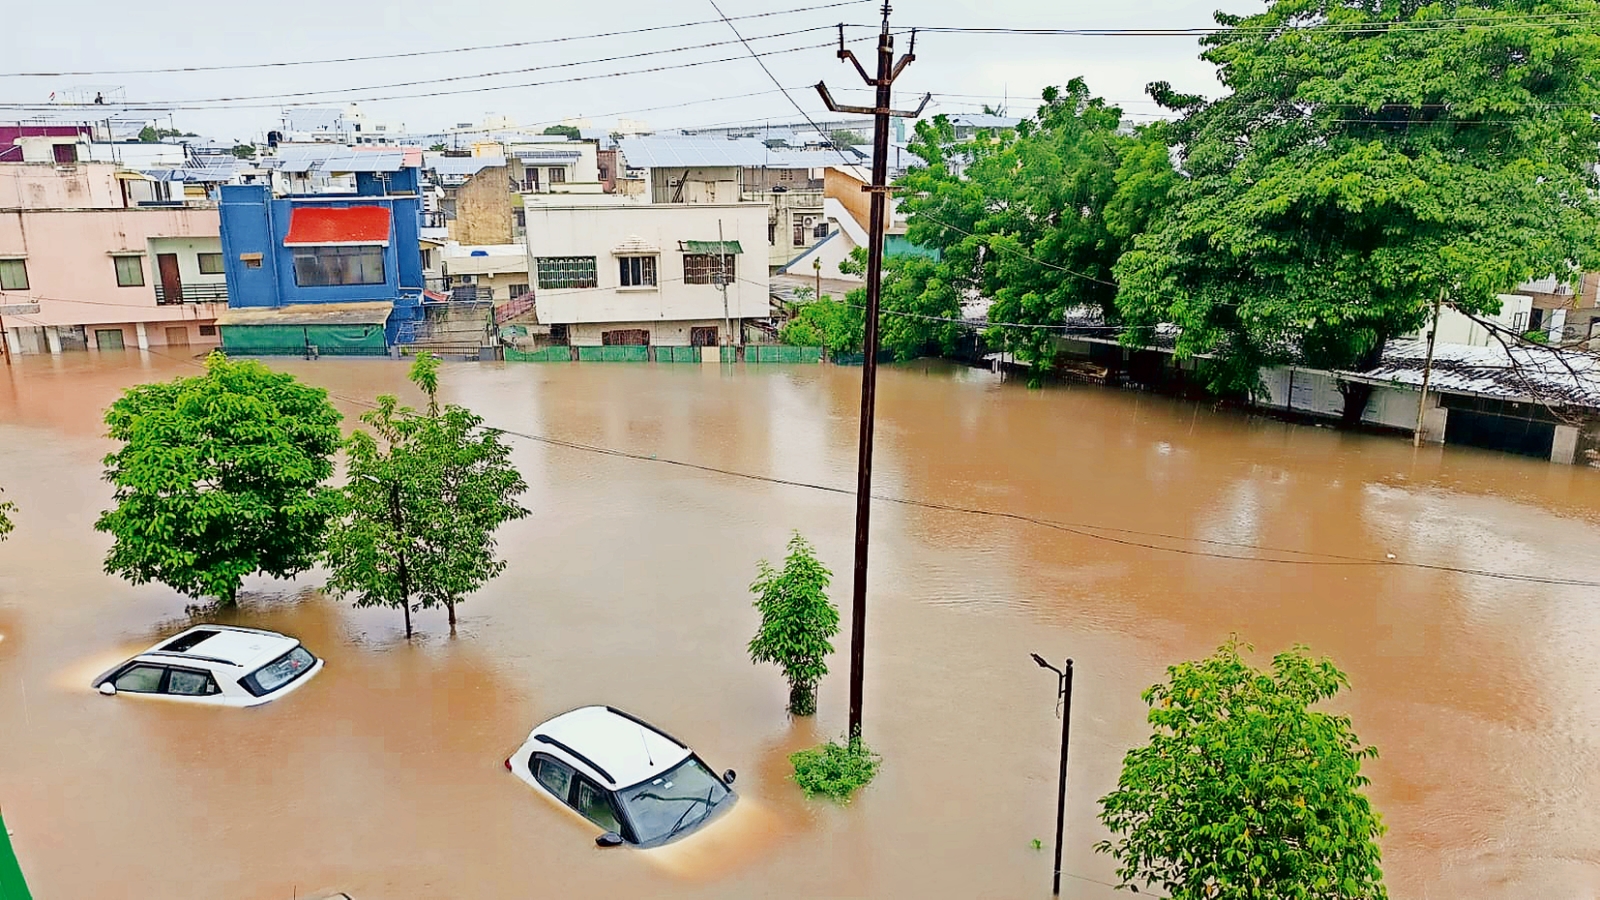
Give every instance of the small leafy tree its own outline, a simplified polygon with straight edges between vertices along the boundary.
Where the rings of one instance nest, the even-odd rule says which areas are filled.
[[[846,129],[839,129],[830,132],[829,139],[833,146],[839,148],[859,145],[865,142],[860,134],[854,131]]]
[[[254,158],[256,154],[256,149],[254,145],[250,144],[237,144],[231,148],[231,155],[238,159],[245,160],[249,160]]]
[[[581,140],[581,132],[576,126],[568,125],[552,125],[547,127],[543,130],[543,134],[564,136],[571,140]]]
[[[338,491],[322,484],[333,472],[332,456],[340,443],[339,414],[328,401],[327,393],[253,361],[232,361],[216,351],[207,358],[205,375],[131,387],[105,412],[109,435],[123,446],[104,458],[105,479],[114,486],[115,507],[102,513],[94,527],[116,539],[105,560],[105,570],[139,584],[158,580],[193,598],[215,597],[225,606],[234,604],[243,577],[258,571],[282,579],[310,568],[321,550],[327,521],[339,511]]]
[[[447,145],[441,142],[435,142],[428,148],[430,152],[442,152],[448,149]]]
[[[790,686],[788,709],[794,715],[806,716],[816,713],[816,685],[827,672],[826,656],[832,652],[831,638],[839,632],[839,612],[825,594],[832,574],[816,557],[814,548],[796,531],[787,544],[788,553],[781,571],[774,569],[766,559],[758,562],[758,576],[749,589],[757,597],[754,604],[761,614],[761,625],[747,647],[754,663],[773,663],[781,667]]]
[[[14,528],[14,526],[8,515],[15,511],[15,504],[8,501],[0,501],[0,541],[4,540]],[[0,489],[0,493],[3,493],[3,489]]]
[[[347,441],[348,475],[345,515],[333,526],[328,543],[329,590],[342,595],[354,594],[356,606],[393,606],[403,609],[408,639],[413,633],[411,611],[443,604],[448,610],[451,629],[456,626],[455,605],[505,568],[495,554],[494,533],[502,523],[529,514],[514,501],[526,488],[497,432],[482,428],[482,419],[460,406],[437,404],[438,360],[422,353],[411,367],[410,379],[429,396],[426,414],[399,405],[395,396],[378,397],[378,407],[361,417],[377,436],[358,431]]]
[[[1362,790],[1369,782],[1360,772],[1361,763],[1378,755],[1374,747],[1361,745],[1347,717],[1309,709],[1348,685],[1346,677],[1329,659],[1314,660],[1299,645],[1275,657],[1270,672],[1259,671],[1241,657],[1241,644],[1230,639],[1212,657],[1169,667],[1169,681],[1143,692],[1153,730],[1149,744],[1127,752],[1117,789],[1102,798],[1101,820],[1117,838],[1096,845],[1117,859],[1122,882],[1156,885],[1176,900],[1385,900],[1377,840],[1385,830]]]

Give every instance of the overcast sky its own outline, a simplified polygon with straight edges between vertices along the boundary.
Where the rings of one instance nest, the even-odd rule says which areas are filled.
[[[0,103],[34,102],[75,89],[123,88],[130,103],[174,103],[177,127],[221,139],[256,139],[279,124],[285,102],[339,104],[358,99],[367,115],[420,133],[501,114],[527,125],[584,116],[603,129],[621,115],[664,128],[799,118],[739,44],[683,49],[734,38],[722,22],[641,34],[406,58],[186,73],[114,73],[109,70],[272,63],[446,49],[575,36],[716,19],[710,0],[510,3],[503,0],[405,0],[198,5],[177,0],[147,0],[135,8],[110,0],[81,0],[67,8],[49,3],[17,4],[5,14],[12,38],[0,62]],[[1040,87],[1083,75],[1094,93],[1121,103],[1132,119],[1146,120],[1158,110],[1143,93],[1148,81],[1167,80],[1180,89],[1215,95],[1217,82],[1192,38],[983,35],[924,33],[917,40],[917,59],[896,82],[898,105],[911,105],[924,90],[936,94],[929,111],[965,112],[1009,94],[1012,114],[1031,113]],[[908,0],[895,7],[893,25],[1031,28],[1179,28],[1208,26],[1220,0],[1128,0],[1117,2],[994,0]],[[821,102],[807,86],[825,78],[842,102],[864,102],[858,77],[826,47],[769,55],[767,65],[809,113],[821,115]],[[833,41],[831,30],[755,39],[842,22],[871,24],[878,7],[865,3],[734,22],[762,53]],[[727,15],[737,16],[817,5],[828,0],[718,0]],[[655,72],[637,70],[742,56],[733,61]],[[612,76],[568,83],[481,90],[592,75]],[[1251,13],[1263,8],[1259,0],[1229,4],[1229,12]],[[91,71],[97,74],[18,77],[13,73]],[[444,96],[370,99],[439,91],[459,92]],[[483,77],[483,73],[550,66],[538,71]],[[602,59],[654,51],[675,51],[608,62]],[[866,63],[873,44],[852,44]],[[329,92],[293,98],[277,96],[296,92]],[[0,122],[19,114],[0,107]],[[846,36],[865,37],[869,31],[855,27]],[[396,86],[447,78],[465,80]]]

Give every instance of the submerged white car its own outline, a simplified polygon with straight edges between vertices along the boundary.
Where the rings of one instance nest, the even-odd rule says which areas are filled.
[[[201,625],[185,631],[141,653],[96,678],[92,686],[104,695],[136,694],[192,703],[239,707],[257,706],[280,698],[304,685],[324,665],[295,638],[269,631],[221,625]]]
[[[526,742],[505,763],[508,770],[543,794],[583,816],[603,832],[595,840],[602,847],[626,843],[640,847],[653,847],[671,842],[701,828],[732,806],[737,795],[730,789],[736,774],[731,770],[716,776],[686,744],[633,716],[609,706],[586,706],[559,715],[534,728]]]

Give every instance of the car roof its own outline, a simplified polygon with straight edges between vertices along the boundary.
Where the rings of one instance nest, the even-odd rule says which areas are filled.
[[[588,766],[591,774],[612,788],[626,787],[645,781],[674,767],[691,755],[691,751],[678,740],[626,713],[608,706],[588,706],[566,712],[537,726],[530,735],[530,739],[550,743]]]
[[[219,625],[201,625],[187,630],[160,643],[141,655],[170,660],[187,659],[206,662],[219,662],[250,670],[282,655],[300,644],[297,639],[271,631]],[[176,646],[182,649],[165,649]]]

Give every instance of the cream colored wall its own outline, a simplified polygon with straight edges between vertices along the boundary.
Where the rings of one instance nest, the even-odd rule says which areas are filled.
[[[616,330],[641,329],[650,332],[650,346],[691,346],[691,329],[697,327],[715,327],[718,331],[719,341],[725,341],[728,329],[721,318],[704,320],[619,322],[575,324],[569,327],[569,343],[576,346],[602,346],[604,332]],[[737,334],[742,322],[736,318],[731,323],[732,330]]]
[[[123,207],[122,195],[113,173],[119,168],[113,163],[83,163],[59,168],[52,164],[24,163],[0,163],[0,210],[31,209],[107,209]]]
[[[737,279],[727,287],[728,313],[732,319],[769,317],[771,312],[767,280],[767,205],[758,203],[722,204],[686,204],[565,207],[530,205],[526,209],[530,283],[534,284],[541,324],[608,322],[719,321],[723,318],[723,295],[715,285],[684,284],[680,240],[716,241],[720,220],[723,239],[740,242],[743,252],[735,262]],[[594,256],[596,261],[598,287],[591,289],[538,289],[536,259],[545,256]],[[656,289],[621,288],[617,258],[611,251],[636,239],[658,251]]]

